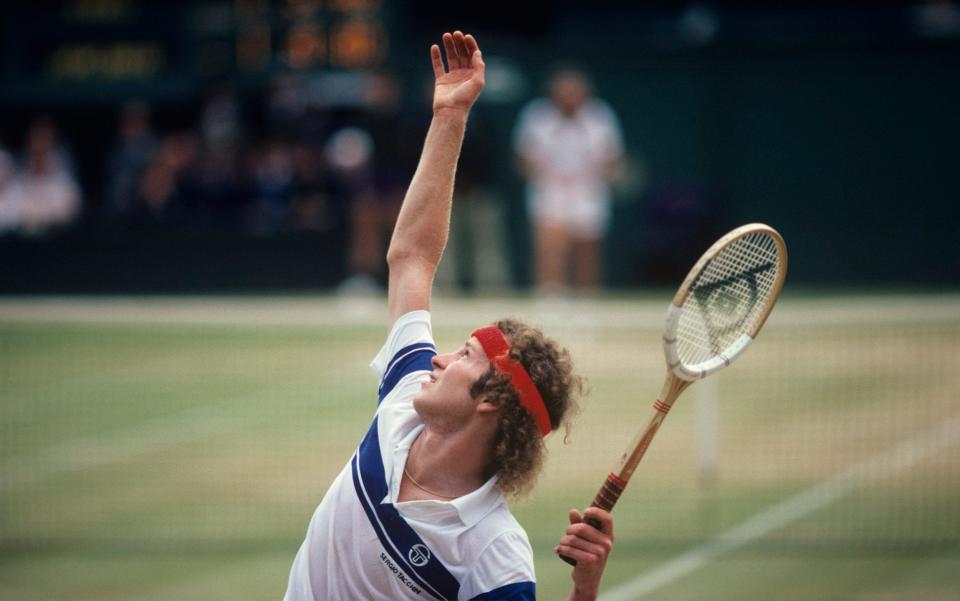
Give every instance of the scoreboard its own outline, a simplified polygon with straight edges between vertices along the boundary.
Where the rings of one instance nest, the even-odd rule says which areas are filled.
[[[0,64],[0,83],[6,103],[18,99],[25,102],[64,95],[95,96],[106,101],[127,95],[134,88],[146,97],[170,95],[193,87],[199,81],[224,80],[253,84],[262,83],[279,71],[373,70],[387,59],[388,35],[383,16],[382,0],[206,0],[199,2],[139,2],[132,0],[74,0],[3,9],[3,58]]]

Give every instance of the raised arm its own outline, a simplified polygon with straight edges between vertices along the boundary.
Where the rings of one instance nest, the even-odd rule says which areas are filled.
[[[410,311],[430,308],[430,296],[433,279],[447,241],[456,167],[464,135],[469,110],[484,87],[484,65],[479,47],[473,36],[457,32],[442,35],[447,64],[445,69],[439,46],[433,45],[430,50],[435,80],[433,103],[433,116],[424,144],[419,163],[403,202],[394,230],[387,256],[389,269],[388,292],[388,329],[402,315]]]

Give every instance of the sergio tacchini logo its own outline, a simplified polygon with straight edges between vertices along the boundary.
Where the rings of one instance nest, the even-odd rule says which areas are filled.
[[[408,558],[413,565],[417,567],[421,567],[425,565],[429,562],[431,555],[430,551],[424,544],[414,544],[408,553]]]

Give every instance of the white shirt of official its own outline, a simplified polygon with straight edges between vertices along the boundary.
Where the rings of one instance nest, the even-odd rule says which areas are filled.
[[[333,482],[312,517],[306,535],[291,568],[285,601],[444,599],[459,600],[482,599],[524,600],[535,598],[533,555],[526,533],[511,514],[494,478],[469,494],[450,501],[396,501],[407,456],[423,425],[411,402],[432,369],[429,361],[436,353],[428,311],[414,311],[399,318],[371,366],[380,381],[379,402],[372,425],[354,456]]]
[[[572,227],[584,238],[596,238],[604,233],[608,225],[611,194],[607,172],[609,164],[623,156],[622,132],[617,118],[610,106],[598,98],[591,98],[572,116],[564,115],[546,98],[532,100],[521,112],[514,134],[514,145],[519,155],[537,167],[535,174],[529,181],[527,188],[529,207],[532,215],[539,221]]]

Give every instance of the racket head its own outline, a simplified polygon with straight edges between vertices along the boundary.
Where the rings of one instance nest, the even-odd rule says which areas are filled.
[[[787,253],[783,239],[777,231],[765,224],[753,223],[736,228],[715,242],[699,259],[680,286],[668,310],[663,342],[668,368],[679,378],[686,381],[701,379],[727,366],[741,354],[757,335],[767,319],[779,295],[786,275]]]

